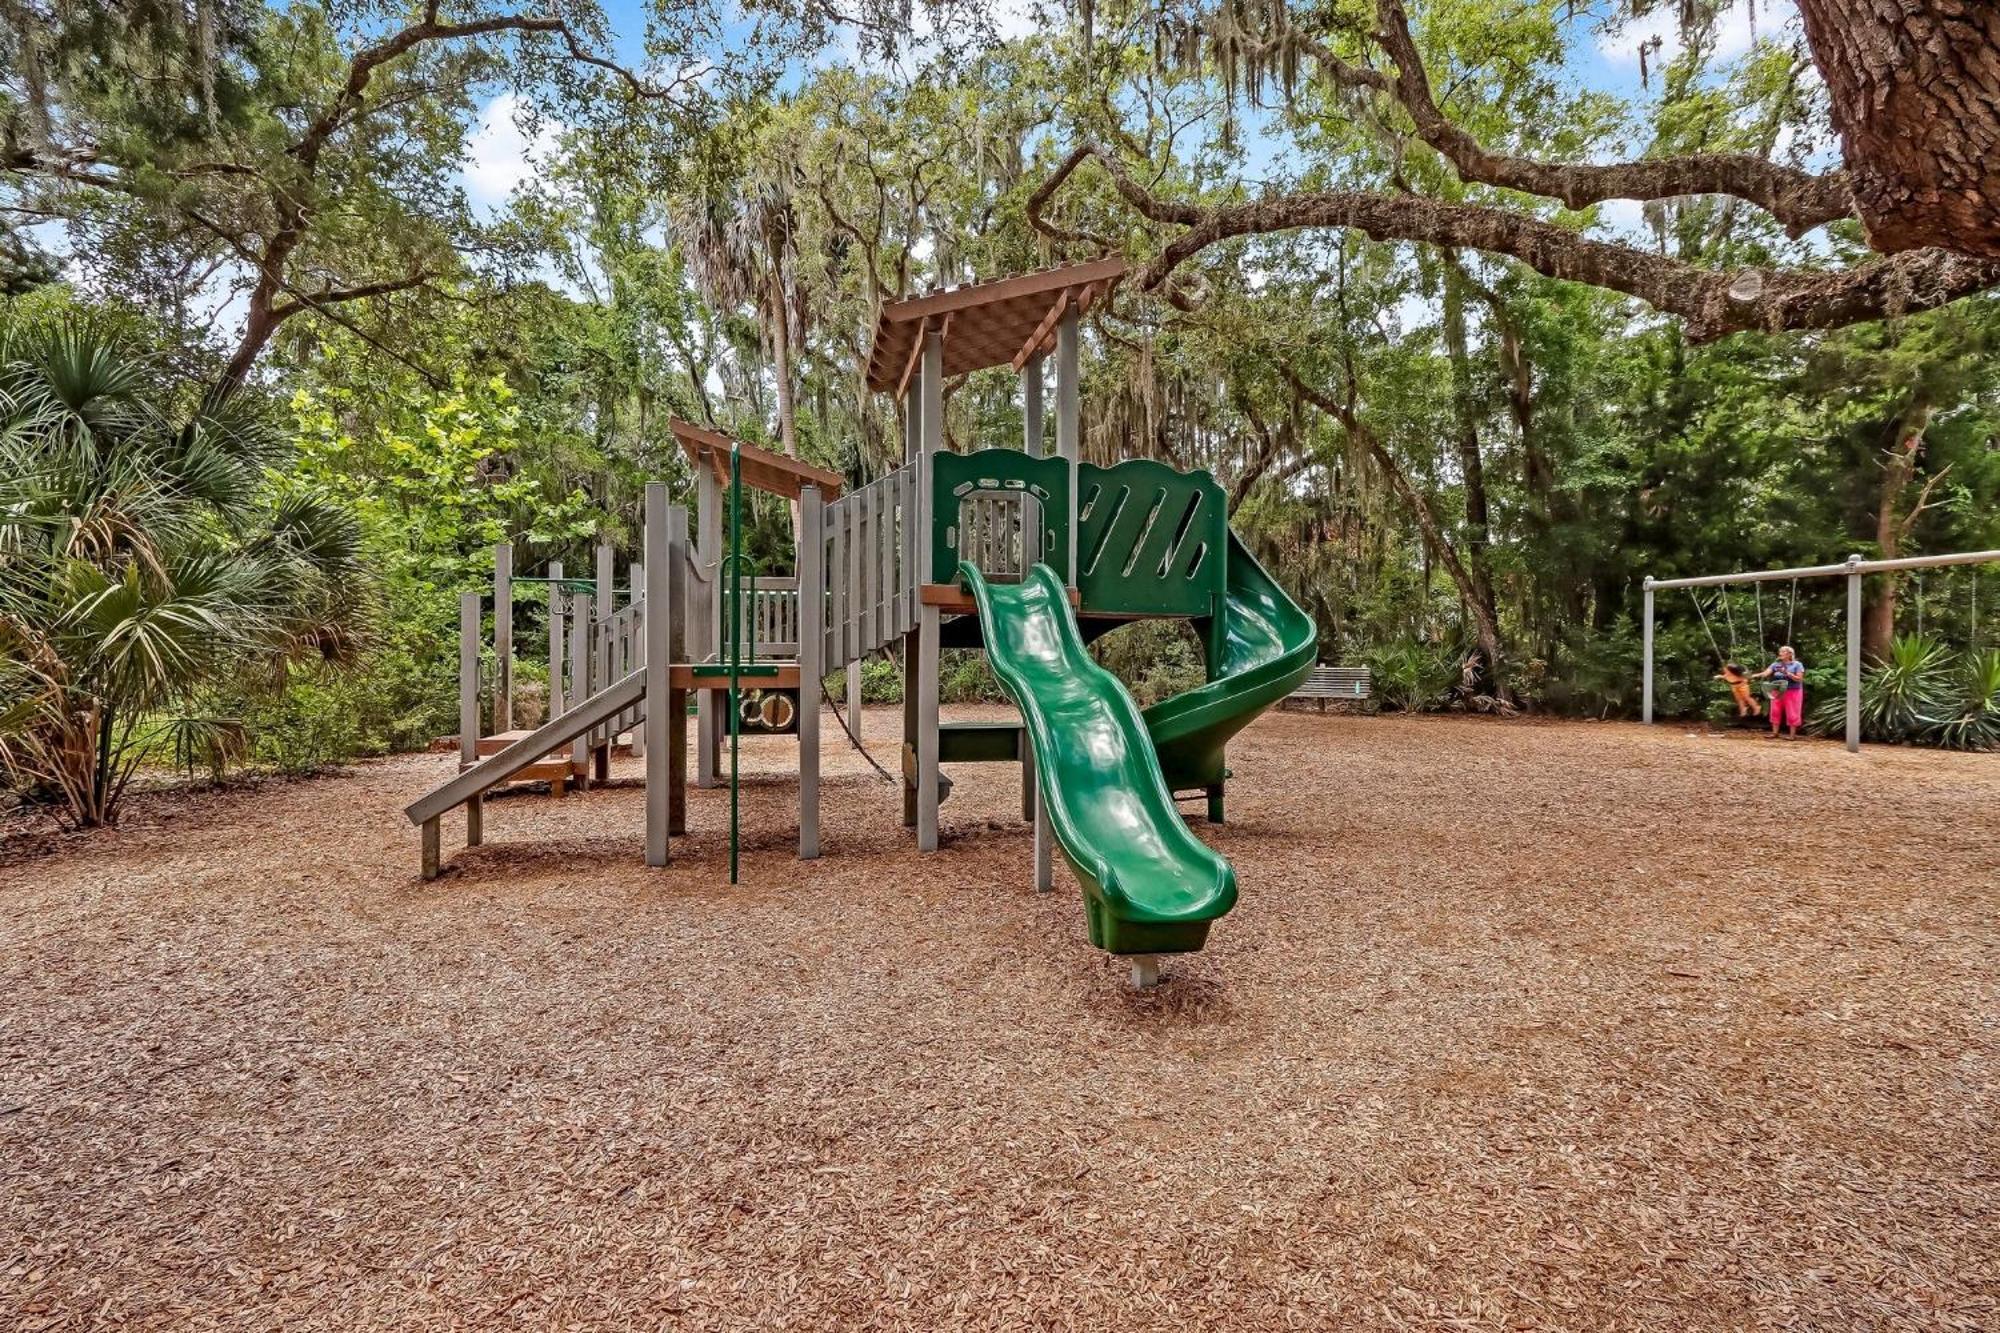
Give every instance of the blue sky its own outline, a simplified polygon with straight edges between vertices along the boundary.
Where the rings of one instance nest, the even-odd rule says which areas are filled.
[[[1640,80],[1639,47],[1657,36],[1664,47],[1649,63],[1656,70],[1676,53],[1679,43],[1672,4],[1614,33],[1602,32],[1585,16],[1572,26],[1571,67],[1576,83],[1640,102],[1649,95]],[[532,158],[549,150],[559,127],[546,127],[534,143],[514,125],[516,105],[510,94],[490,99],[471,142],[463,179],[470,199],[484,211],[502,208],[512,190],[533,172]],[[1745,53],[1756,36],[1768,37],[1798,30],[1793,0],[1736,0],[1718,21],[1716,55],[1725,61]],[[616,55],[634,65],[644,61],[645,0],[607,0],[605,7],[613,26]],[[996,22],[1004,35],[1022,34],[1036,28],[1035,0],[1003,0]],[[1638,205],[1607,205],[1605,220],[1615,226],[1637,224]],[[1581,13],[1609,14],[1616,7],[1607,0],[1577,7]],[[829,61],[853,58],[852,42],[844,42],[828,55]]]

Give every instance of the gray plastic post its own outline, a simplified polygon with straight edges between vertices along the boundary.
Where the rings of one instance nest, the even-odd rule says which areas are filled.
[[[1021,374],[1023,392],[1024,450],[1030,457],[1041,457],[1044,453],[1044,410],[1043,373],[1044,357],[1037,355],[1024,364]]]
[[[592,600],[589,593],[578,593],[573,600],[570,627],[570,653],[572,689],[572,707],[586,702],[596,690],[591,670],[592,652]],[[589,779],[590,737],[585,733],[577,736],[573,744],[572,764],[578,787],[587,790]]]
[[[1024,365],[1021,373],[1024,423],[1024,451],[1031,457],[1042,457],[1044,453],[1044,410],[1043,357],[1037,355]],[[1023,494],[1020,499],[1022,549],[1021,556],[1023,575],[1042,558],[1041,541],[1043,526],[1038,501],[1031,495]]]
[[[609,543],[600,542],[596,548],[595,557],[595,579],[594,614],[600,619],[609,617],[615,608],[614,549]]]
[[[920,852],[936,851],[938,844],[939,804],[939,684],[940,614],[936,606],[922,605],[919,612],[919,648],[917,737],[917,839]],[[930,533],[932,497],[932,458],[942,445],[943,429],[942,335],[935,332],[926,333],[920,372],[921,435],[920,492],[924,512],[918,544],[922,584],[933,584],[944,571],[934,569]]]
[[[1068,584],[1075,587],[1080,573],[1077,564],[1077,497],[1076,472],[1080,459],[1080,334],[1078,316],[1072,306],[1059,320],[1056,350],[1056,453],[1070,464],[1070,511],[1068,515]]]
[[[702,662],[719,651],[720,579],[718,571],[721,554],[722,520],[722,498],[720,485],[711,468],[702,467],[697,480],[696,562],[708,576],[698,611],[691,611],[690,626],[696,639],[689,647],[689,657]],[[717,773],[722,727],[719,720],[717,691],[697,691],[696,766],[696,787],[710,789],[719,786]]]
[[[645,706],[642,724],[646,774],[646,865],[654,867],[667,866],[670,855],[670,765],[672,757],[668,742],[671,659],[670,525],[672,514],[665,483],[649,482],[645,488],[643,582],[635,582],[635,592],[644,591]]]
[[[628,568],[628,607],[641,607],[646,589],[646,562],[633,562]],[[631,730],[631,753],[636,758],[644,758],[645,752],[647,729],[642,718]],[[640,643],[632,645],[635,649],[647,641],[643,636],[648,632],[645,627],[645,620],[650,617],[650,608],[643,608],[637,613],[641,616]]]
[[[512,643],[512,549],[510,543],[503,542],[496,545],[494,577],[494,639],[496,666],[494,697],[494,729],[496,733],[512,730],[512,678],[511,665]]]
[[[1130,955],[1131,971],[1131,983],[1135,990],[1145,991],[1152,989],[1158,985],[1160,980],[1160,956],[1151,954]]]
[[[548,716],[551,720],[564,712],[563,662],[566,639],[564,629],[564,595],[562,587],[563,565],[559,560],[549,564],[548,608]]]
[[[1655,619],[1653,580],[1649,577],[1645,580],[1643,596],[1642,661],[1642,721],[1649,724],[1653,722],[1654,708],[1654,641]]]
[[[797,647],[800,687],[797,719],[800,775],[799,856],[802,860],[816,859],[820,853],[819,805],[820,801],[820,695],[825,666],[826,612],[829,571],[826,565],[823,532],[823,508],[818,487],[803,486],[799,498],[799,531],[796,566],[798,594]]]
[[[1848,752],[1858,752],[1861,740],[1860,717],[1860,697],[1862,636],[1862,574],[1855,568],[1863,562],[1859,553],[1849,556],[1850,572],[1847,577],[1847,645],[1845,723],[1845,741]]]
[[[479,681],[481,634],[481,617],[480,596],[475,592],[464,592],[460,599],[459,765],[462,769],[477,762],[477,747],[480,734],[479,707]]]
[[[862,744],[863,661],[858,657],[848,663],[846,670],[846,707],[848,715],[849,728],[857,745]]]

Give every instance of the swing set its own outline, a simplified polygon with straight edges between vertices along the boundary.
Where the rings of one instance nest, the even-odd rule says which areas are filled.
[[[1714,632],[1705,609],[1696,590],[1690,586],[1687,591],[1719,663],[1726,664],[1738,661],[1736,631],[1734,626],[1732,605],[1726,588],[1717,595],[1725,617],[1726,630],[1729,638],[1729,649],[1726,655]],[[1760,656],[1770,651],[1761,602],[1761,581],[1752,584],[1756,607],[1758,652]],[[1791,642],[1795,625],[1798,590],[1797,577],[1791,579],[1784,642]]]
[[[1719,596],[1730,644],[1730,656],[1725,656],[1697,589],[1750,583],[1755,591],[1760,653],[1768,643],[1761,601],[1762,583],[1790,581],[1790,595],[1786,620],[1786,640],[1790,641],[1795,625],[1799,582],[1807,579],[1844,577],[1847,583],[1846,622],[1845,740],[1848,751],[1860,749],[1860,711],[1862,580],[1871,574],[1891,574],[1941,567],[2000,563],[2000,549],[1871,561],[1857,554],[1838,564],[1660,580],[1649,576],[1643,581],[1642,720],[1650,724],[1654,719],[1654,665],[1655,595],[1659,590],[1688,589],[1712,648],[1724,664],[1732,660],[1737,646],[1732,608],[1726,591]],[[1977,569],[1973,571],[1973,644],[1978,645]]]

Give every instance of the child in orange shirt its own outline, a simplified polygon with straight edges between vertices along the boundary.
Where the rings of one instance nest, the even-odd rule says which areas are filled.
[[[1729,684],[1737,706],[1737,717],[1762,717],[1762,708],[1752,692],[1749,675],[1741,665],[1728,662],[1715,678],[1723,680]]]

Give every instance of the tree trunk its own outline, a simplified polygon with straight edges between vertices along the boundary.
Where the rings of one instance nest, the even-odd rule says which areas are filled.
[[[1478,432],[1478,408],[1465,330],[1463,276],[1451,268],[1446,271],[1443,289],[1444,338],[1453,369],[1454,406],[1457,424],[1456,441],[1464,499],[1466,534],[1466,564],[1470,582],[1469,598],[1491,687],[1496,696],[1511,702],[1501,676],[1497,606],[1493,588],[1489,557],[1491,536],[1490,513]]]
[[[1430,497],[1412,483],[1382,439],[1355,412],[1308,385],[1287,365],[1281,371],[1300,397],[1339,421],[1352,439],[1363,447],[1417,523],[1423,539],[1423,584],[1428,592],[1433,559],[1444,567],[1474,623],[1475,638],[1497,693],[1499,689],[1499,671],[1503,658],[1500,630],[1490,602],[1482,603],[1476,594],[1472,574],[1446,532]]]
[[[1798,6],[1816,65],[1826,83],[1852,190],[1871,245],[1885,254],[1933,245],[1981,257],[2000,257],[2000,6],[1989,0],[1799,0]]]
[[[1900,509],[1905,491],[1913,483],[1921,456],[1922,437],[1933,411],[1927,403],[1915,403],[1897,420],[1895,436],[1881,464],[1875,531],[1879,559],[1898,559],[1902,538],[1924,506],[1920,497],[1907,514]],[[1865,582],[1872,584],[1863,610],[1862,650],[1865,660],[1880,661],[1887,658],[1894,632],[1901,576],[1890,573]]]

